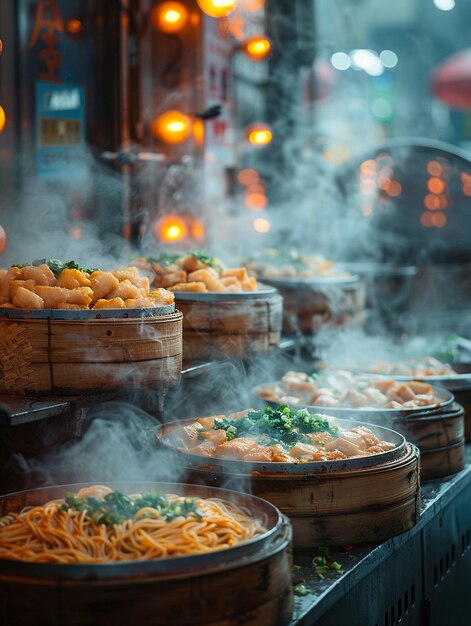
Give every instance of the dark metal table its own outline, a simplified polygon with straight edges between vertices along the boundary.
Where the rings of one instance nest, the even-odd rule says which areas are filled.
[[[465,470],[450,478],[425,483],[422,488],[422,513],[420,521],[413,529],[378,546],[357,548],[348,546],[342,549],[329,551],[329,560],[334,559],[342,568],[340,572],[328,569],[323,579],[313,570],[312,557],[328,550],[313,549],[310,553],[295,554],[294,581],[304,585],[296,588],[306,595],[295,595],[295,607],[292,625],[341,626],[391,626],[395,625],[456,626],[471,624],[471,445],[467,444],[466,454],[467,464]]]

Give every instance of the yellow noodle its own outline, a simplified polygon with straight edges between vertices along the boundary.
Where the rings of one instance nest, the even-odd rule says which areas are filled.
[[[195,503],[204,516],[200,519],[191,514],[187,517],[180,516],[170,521],[161,516],[157,510],[150,507],[141,508],[132,519],[113,525],[96,524],[82,511],[61,509],[62,500],[50,501],[43,506],[29,507],[17,514],[10,514],[0,519],[0,558],[43,563],[98,563],[114,561],[142,560],[202,553],[225,549],[252,538],[264,531],[263,526],[246,511],[230,503],[215,498],[199,499]],[[77,498],[92,496],[100,499],[113,490],[102,486],[93,486],[78,491]],[[167,494],[168,499],[173,501],[184,500],[179,495]]]

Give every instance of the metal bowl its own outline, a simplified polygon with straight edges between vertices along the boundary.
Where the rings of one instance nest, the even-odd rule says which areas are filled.
[[[458,391],[471,390],[471,366],[469,371],[455,374],[439,375],[433,375],[420,377],[414,376],[414,377],[402,375],[391,375],[373,374],[367,376],[373,380],[389,379],[399,382],[405,382],[412,379],[418,381],[428,383],[435,387],[437,385],[451,391]]]
[[[270,545],[279,531],[286,525],[286,521],[278,509],[268,502],[257,497],[229,490],[197,485],[148,482],[99,482],[113,489],[119,489],[126,493],[140,493],[155,490],[162,493],[171,493],[188,496],[222,498],[247,509],[265,525],[266,531],[254,538],[230,548],[204,554],[164,558],[145,561],[127,561],[123,562],[66,564],[44,563],[33,563],[0,558],[0,574],[23,576],[34,578],[89,580],[116,578],[124,578],[132,576],[159,575],[169,576],[192,571],[201,572],[216,567],[220,567],[242,558],[246,559]],[[69,492],[77,492],[80,488],[98,484],[92,483],[69,484],[23,491],[0,496],[0,515],[5,515],[11,511],[17,511],[27,506],[38,506],[55,499],[62,498]]]
[[[187,465],[204,469],[206,471],[217,471],[229,474],[237,474],[241,476],[250,476],[254,478],[281,475],[307,475],[374,466],[400,458],[404,454],[406,442],[405,437],[397,432],[388,428],[367,423],[344,419],[339,419],[335,422],[344,429],[359,426],[367,426],[381,440],[394,444],[395,448],[388,451],[365,457],[327,461],[316,461],[303,463],[263,462],[251,462],[228,459],[209,458],[176,448],[168,440],[169,434],[174,430],[193,423],[195,418],[172,422],[156,427],[157,442],[176,453]]]
[[[276,290],[273,286],[269,286],[262,283],[258,283],[258,289],[254,291],[228,292],[201,292],[179,291],[174,292],[176,302],[181,301],[217,302],[224,301],[237,301],[251,299],[263,298],[275,294]]]
[[[349,274],[345,276],[333,276],[306,278],[299,278],[295,277],[291,278],[274,278],[263,276],[262,279],[265,283],[276,288],[293,289],[305,289],[321,291],[330,287],[336,287],[353,286],[359,283],[359,275]]]
[[[131,319],[153,317],[174,313],[176,304],[172,304],[153,307],[131,308],[120,308],[77,310],[47,309],[0,308],[0,319],[27,319],[74,320],[111,319]]]
[[[439,410],[449,406],[455,401],[454,396],[448,389],[436,386],[433,386],[434,395],[437,399],[436,403],[430,405],[413,408],[396,409],[392,409],[373,407],[330,407],[314,405],[301,404],[289,405],[292,409],[300,409],[307,408],[310,412],[319,413],[328,413],[334,416],[343,417],[350,417],[357,420],[356,416],[365,414],[365,419],[382,416],[392,417],[405,416],[418,416]],[[272,386],[279,386],[280,382],[278,381],[256,386],[252,389],[255,395],[270,406],[275,407],[282,403],[286,404],[285,402],[273,400],[267,400],[260,395],[260,390]],[[409,376],[406,380],[412,380]]]

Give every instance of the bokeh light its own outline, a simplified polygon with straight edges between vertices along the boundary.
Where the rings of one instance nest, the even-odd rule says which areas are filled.
[[[237,5],[237,0],[196,0],[198,5],[203,12],[207,15],[211,17],[217,18],[221,18],[226,16],[233,12]]]
[[[6,123],[6,117],[5,112],[2,106],[0,106],[0,133],[4,130]]]
[[[435,194],[439,194],[443,193],[445,189],[445,185],[444,181],[439,178],[433,177],[428,180],[427,186],[429,190],[429,191]]]
[[[261,35],[255,35],[246,40],[242,45],[241,48],[246,55],[253,61],[258,61],[262,60],[266,58],[270,55],[272,49],[272,45],[269,39]]]
[[[269,144],[272,140],[273,136],[271,129],[267,125],[261,124],[254,124],[248,128],[247,132],[247,136],[248,140],[252,145],[257,146],[261,146]]]
[[[149,20],[156,30],[166,34],[173,34],[182,30],[187,24],[189,17],[189,13],[186,7],[180,2],[169,1],[167,2],[163,2],[153,7],[149,15]]]
[[[151,123],[150,128],[151,133],[158,139],[166,143],[173,144],[181,143],[189,137],[192,127],[191,120],[188,116],[177,110],[170,110],[156,117]]]
[[[165,242],[173,242],[185,238],[188,233],[188,226],[186,221],[182,216],[176,215],[165,215],[156,222],[154,229],[154,234],[157,240]]]
[[[253,220],[253,227],[256,232],[264,234],[270,231],[271,227],[270,221],[268,219],[264,218],[257,218]]]
[[[240,170],[237,177],[240,184],[246,186],[259,182],[260,178],[259,173],[255,169],[249,168],[244,169]]]
[[[83,21],[80,19],[76,18],[72,18],[67,20],[65,26],[66,30],[70,35],[74,35],[76,36],[81,34],[83,30],[84,26]]]
[[[0,225],[0,254],[4,254],[2,253],[6,250],[7,244],[7,237],[5,229]]]

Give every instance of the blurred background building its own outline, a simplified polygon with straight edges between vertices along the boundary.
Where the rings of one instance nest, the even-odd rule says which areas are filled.
[[[2,0],[0,7],[0,210],[6,259],[16,259],[27,235],[31,251],[44,246],[43,234],[55,240],[58,255],[79,245],[92,248],[98,242],[104,254],[119,255],[123,250],[151,252],[160,245],[221,247],[235,255],[268,243],[319,249],[341,261],[377,260],[398,263],[436,262],[471,263],[471,248],[467,240],[471,186],[469,163],[471,148],[471,6],[468,0],[354,0],[190,0]]]

